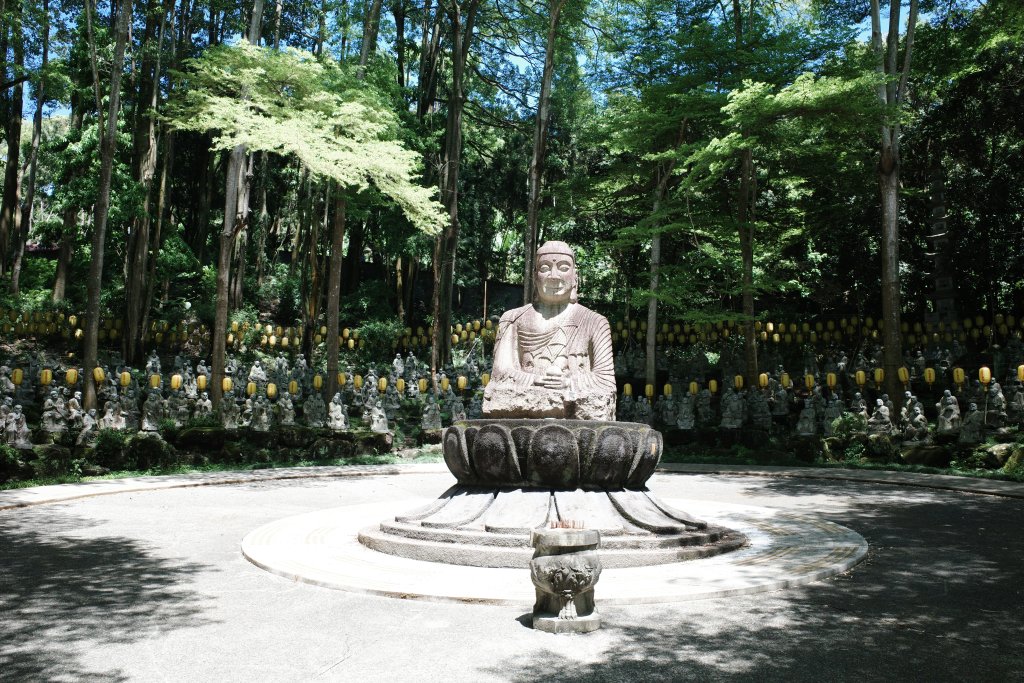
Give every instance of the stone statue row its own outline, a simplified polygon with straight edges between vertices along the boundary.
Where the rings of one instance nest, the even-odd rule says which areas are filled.
[[[1024,389],[1017,382],[1011,401],[1007,401],[998,382],[991,382],[981,405],[975,400],[968,401],[966,414],[962,414],[958,397],[946,389],[935,407],[937,419],[933,429],[926,416],[924,406],[912,392],[907,391],[898,410],[887,394],[882,394],[870,408],[861,393],[856,392],[850,401],[844,402],[839,391],[824,390],[816,385],[802,401],[793,431],[799,437],[832,436],[834,421],[848,413],[860,415],[865,433],[884,435],[904,441],[919,442],[939,436],[970,444],[983,442],[986,429],[999,429],[1011,423],[1024,424]],[[668,429],[690,431],[699,428],[734,430],[751,427],[765,432],[789,428],[791,411],[797,403],[783,386],[745,391],[730,387],[722,393],[716,409],[712,392],[705,386],[695,395],[686,392],[679,397],[670,394],[661,396],[652,405],[644,395],[636,398],[624,393],[618,399],[617,420],[641,422]]]

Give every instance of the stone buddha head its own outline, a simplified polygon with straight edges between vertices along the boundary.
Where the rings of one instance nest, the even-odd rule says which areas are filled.
[[[536,254],[534,280],[536,299],[543,304],[555,304],[576,303],[578,299],[578,281],[574,254],[570,246],[560,241],[547,241],[539,248]]]

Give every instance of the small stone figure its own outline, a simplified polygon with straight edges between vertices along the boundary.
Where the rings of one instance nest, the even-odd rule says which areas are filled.
[[[844,412],[844,408],[842,403],[837,396],[833,395],[826,406],[823,424],[823,428],[822,432],[825,437],[832,436],[833,432],[833,423],[842,416]]]
[[[377,399],[372,407],[370,415],[370,428],[373,433],[390,433],[388,421],[380,399]]]
[[[64,432],[67,428],[65,417],[62,410],[58,392],[53,389],[44,403],[41,419],[41,424],[43,431],[49,434],[58,434]]]
[[[914,409],[904,430],[903,437],[905,441],[914,441],[918,442],[926,440],[928,436],[928,422],[921,409],[919,406]]]
[[[261,390],[267,381],[267,375],[260,361],[257,358],[254,362],[248,374],[248,380],[251,382],[255,382]]]
[[[868,417],[867,405],[865,400],[860,392],[856,392],[850,404],[849,411],[852,413],[860,415],[867,421]]]
[[[212,415],[213,409],[212,402],[209,397],[208,392],[204,391],[201,394],[195,405],[195,414],[196,418],[206,418]]]
[[[161,363],[159,358],[155,349],[151,353],[147,361],[146,368],[146,375],[152,375],[154,374],[159,375],[161,372]]]
[[[426,404],[425,404],[421,420],[421,427],[423,431],[438,431],[442,429],[442,425],[440,411],[439,407],[433,394],[430,393]]]
[[[82,427],[76,439],[76,446],[91,447],[95,443],[97,435],[97,422],[95,409],[91,409],[82,417]]]
[[[750,420],[753,426],[758,429],[764,431],[770,431],[772,423],[772,417],[766,396],[761,390],[754,390],[749,393],[747,403]]]
[[[281,397],[278,402],[278,421],[281,426],[291,426],[295,424],[295,412],[293,403],[286,391]]]
[[[867,424],[869,434],[875,434],[888,435],[892,433],[893,426],[891,421],[889,408],[885,404],[882,398],[876,399],[876,407]]]
[[[13,409],[7,418],[6,429],[5,428],[7,444],[17,449],[30,449],[33,447],[31,441],[31,433],[28,426],[20,404],[15,404]]]
[[[5,365],[0,367],[0,394],[7,396],[13,396],[16,391],[16,387],[11,378],[11,369]]]
[[[712,395],[709,389],[705,387],[698,392],[696,402],[696,408],[699,421],[702,425],[710,425],[714,419],[714,413],[711,401]]]
[[[393,375],[396,379],[404,376],[405,369],[405,365],[400,355],[401,354],[397,354],[392,362],[392,369]]]
[[[670,394],[659,399],[660,405],[660,410],[658,414],[662,424],[670,427],[674,427],[678,418],[678,410],[677,403],[672,395]]]
[[[721,405],[722,416],[720,426],[723,429],[738,429],[743,426],[744,418],[744,411],[743,400],[733,387],[729,387],[722,396]]]
[[[159,423],[163,417],[160,394],[152,391],[147,397],[143,405],[141,425],[141,431],[154,432],[159,430]]]
[[[814,408],[809,400],[805,400],[796,427],[797,435],[803,437],[812,437],[817,435],[817,421]]]
[[[460,396],[456,395],[452,400],[450,407],[451,422],[456,422],[465,421],[467,418],[466,410],[463,402]]]
[[[789,412],[789,395],[785,387],[779,384],[774,393],[771,412],[774,417],[781,418],[788,416]]]
[[[80,391],[76,391],[70,399],[68,399],[66,406],[67,424],[72,429],[81,429],[83,421],[84,413],[81,403],[82,395]]]
[[[319,392],[314,391],[306,401],[303,406],[303,416],[308,427],[315,428],[322,428],[326,421],[326,407]]]
[[[328,427],[335,431],[348,431],[349,425],[347,409],[342,400],[340,393],[336,393],[332,399],[328,407]]]
[[[476,392],[472,397],[467,412],[468,419],[481,419],[483,415],[482,410],[482,396]]]
[[[639,423],[652,424],[653,420],[652,410],[646,396],[639,396],[636,400],[634,411],[634,416],[633,421]]]
[[[695,427],[694,401],[691,394],[687,393],[680,399],[677,411],[677,416],[676,427],[681,430],[692,431]]]
[[[984,439],[984,435],[985,421],[982,412],[978,410],[977,404],[972,402],[969,406],[967,414],[963,416],[958,442],[961,444],[970,445],[981,443]]]
[[[272,418],[271,407],[267,399],[263,396],[258,396],[253,405],[250,427],[255,431],[262,432],[269,432],[272,425]]]
[[[936,405],[938,413],[936,432],[939,435],[955,434],[959,432],[961,427],[961,415],[958,402],[955,396],[947,389],[940,400]]]
[[[1006,400],[999,383],[993,380],[989,386],[985,404],[985,421],[988,426],[998,429],[1002,427],[1007,420]]]
[[[220,406],[220,418],[222,426],[226,429],[231,430],[236,430],[239,426],[240,416],[238,406],[233,396],[225,395],[222,400]]]
[[[629,422],[634,420],[635,412],[635,404],[631,395],[627,394],[624,392],[618,401],[617,412],[617,420],[620,421]]]

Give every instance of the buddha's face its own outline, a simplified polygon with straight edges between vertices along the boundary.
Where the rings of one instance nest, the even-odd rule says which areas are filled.
[[[571,299],[572,293],[577,281],[577,276],[573,258],[566,254],[551,253],[541,255],[538,260],[535,276],[535,285],[538,298],[542,303],[551,304],[568,303]]]

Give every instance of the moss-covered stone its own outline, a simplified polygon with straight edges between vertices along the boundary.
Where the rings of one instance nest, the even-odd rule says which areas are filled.
[[[952,458],[952,453],[949,448],[933,443],[912,443],[903,445],[902,452],[903,461],[908,464],[942,468],[948,467]]]
[[[175,446],[179,448],[207,452],[216,452],[222,448],[227,438],[227,431],[222,427],[205,426],[207,427],[187,427],[178,432]]]
[[[149,432],[140,432],[130,439],[128,448],[135,462],[135,467],[142,469],[168,467],[178,464],[178,457],[174,448],[157,433]]]
[[[902,457],[900,451],[899,444],[892,437],[882,434],[873,434],[868,436],[865,445],[864,457],[870,461],[884,463],[899,462]]]
[[[74,467],[72,450],[68,447],[55,444],[43,444],[35,446],[32,450],[32,457],[29,463],[37,477],[58,476],[77,473]]]

